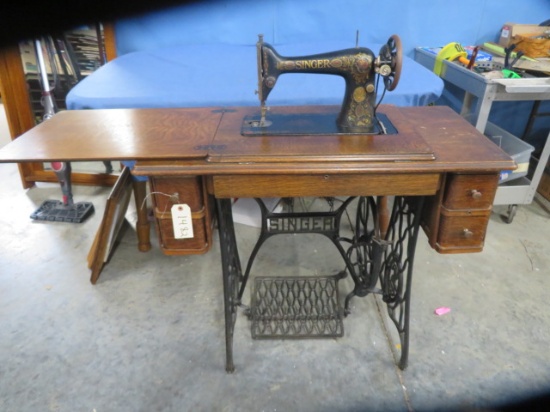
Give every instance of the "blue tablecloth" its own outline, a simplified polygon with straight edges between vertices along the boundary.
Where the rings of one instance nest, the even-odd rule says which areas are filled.
[[[255,91],[257,87],[257,62],[255,45],[246,46],[216,45],[191,45],[130,53],[113,60],[83,80],[70,91],[66,100],[68,109],[146,108],[229,106],[244,106],[259,105]],[[341,104],[344,94],[344,81],[340,76],[304,74],[286,74],[280,76],[276,86],[269,96],[267,105]],[[400,83],[394,91],[386,93],[382,103],[403,106],[421,106],[436,101],[444,87],[441,79],[410,58],[404,57]],[[340,42],[331,44],[297,44],[276,46],[278,53],[288,56],[305,55],[347,48],[351,45]],[[379,47],[375,46],[372,49],[377,56]]]

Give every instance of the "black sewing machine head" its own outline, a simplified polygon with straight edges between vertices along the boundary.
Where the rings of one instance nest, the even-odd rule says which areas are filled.
[[[341,109],[336,121],[336,127],[340,133],[377,133],[375,111],[376,101],[376,75],[380,76],[383,80],[384,86],[388,91],[394,90],[398,84],[401,70],[402,55],[401,42],[397,35],[393,35],[382,47],[377,57],[369,48],[358,47],[314,55],[291,57],[280,56],[271,45],[264,43],[262,34],[257,44],[258,66],[258,93],[261,106],[261,118],[254,123],[250,122],[251,127],[262,128],[268,127],[273,123],[265,117],[267,113],[266,100],[275,86],[279,75],[287,73],[313,73],[332,74],[342,76],[345,81],[345,93]]]

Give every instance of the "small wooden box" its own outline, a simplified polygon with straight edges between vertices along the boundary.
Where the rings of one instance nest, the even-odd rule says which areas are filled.
[[[161,249],[166,255],[181,255],[204,254],[210,249],[212,242],[213,204],[207,194],[203,178],[196,176],[194,177],[151,177],[150,181],[156,227]],[[174,204],[187,204],[191,209],[193,232],[193,238],[181,239],[176,239],[174,235],[171,210]]]

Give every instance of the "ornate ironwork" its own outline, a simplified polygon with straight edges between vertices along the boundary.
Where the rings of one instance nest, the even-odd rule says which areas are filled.
[[[354,271],[351,275],[355,281],[355,289],[346,297],[345,304],[345,313],[350,314],[350,301],[353,296],[363,297],[371,293],[380,293],[380,290],[375,288],[378,281],[381,266],[381,262],[385,248],[387,247],[387,242],[380,238],[379,220],[376,203],[373,197],[361,197],[359,199],[356,214],[356,222],[354,230],[354,238],[352,244],[349,248],[347,254]]]
[[[408,363],[411,284],[414,258],[423,198],[395,197],[388,230],[385,239],[380,238],[378,207],[373,197],[359,197],[352,239],[340,235],[340,225],[342,216],[354,197],[350,197],[335,210],[305,213],[295,212],[274,213],[269,211],[261,199],[256,199],[262,213],[262,225],[259,237],[248,260],[246,270],[242,272],[236,243],[230,199],[217,199],[221,251],[223,270],[226,335],[226,370],[233,373],[233,335],[237,311],[247,284],[253,264],[260,249],[267,239],[277,234],[296,233],[317,233],[328,237],[336,247],[345,262],[345,270],[336,276],[315,278],[256,278],[256,286],[252,296],[252,307],[248,314],[253,322],[253,337],[272,337],[341,336],[343,329],[341,322],[342,313],[349,314],[350,301],[353,296],[364,297],[371,293],[380,294],[400,338],[401,354],[397,364],[404,370]],[[344,309],[340,308],[337,298],[326,291],[337,292],[337,282],[348,273],[352,277],[355,286],[345,299]]]
[[[351,239],[347,239],[340,237],[340,223],[342,215],[348,206],[354,198],[350,196],[336,211],[301,213],[297,212],[279,213],[274,213],[268,210],[262,199],[255,199],[261,209],[262,223],[260,235],[253,250],[250,255],[244,275],[244,277],[238,297],[239,301],[242,298],[252,267],[258,252],[265,241],[272,236],[280,234],[297,233],[315,233],[323,235],[330,239],[336,247],[344,259],[353,277],[354,271],[348,258],[346,252],[341,243],[346,242],[351,243]]]
[[[292,278],[288,277],[255,277],[250,315],[252,322],[252,337],[256,339],[265,338],[285,338],[342,337],[344,332],[343,323],[343,312],[340,307],[339,301],[338,280],[342,277],[339,275],[326,277],[317,276]]]
[[[236,240],[230,199],[217,199],[217,209],[223,278],[225,321],[226,349],[226,371],[231,373],[235,370],[233,359],[233,338],[238,306],[240,305],[239,291],[243,282],[243,278]]]
[[[385,251],[380,273],[380,281],[382,292],[382,298],[386,305],[388,314],[395,326],[399,335],[401,354],[397,365],[402,369],[406,369],[408,363],[409,343],[410,308],[413,266],[419,227],[420,217],[424,201],[424,197],[396,197],[394,203],[386,240],[390,242]]]
[[[419,227],[420,217],[424,199],[420,198],[395,197],[389,227],[385,239],[380,238],[378,210],[375,200],[371,197],[361,197],[358,202],[354,240],[348,251],[349,258],[356,272],[355,281],[355,289],[346,297],[345,306],[345,313],[349,315],[351,298],[355,296],[362,297],[366,296],[370,293],[380,294],[387,307],[388,314],[396,328],[400,339],[401,354],[398,361],[398,365],[401,369],[405,369],[408,362],[411,284],[414,258]],[[375,286],[380,282],[380,288]]]

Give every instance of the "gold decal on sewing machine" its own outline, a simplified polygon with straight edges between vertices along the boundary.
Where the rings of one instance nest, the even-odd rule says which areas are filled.
[[[285,60],[276,62],[276,70],[296,70],[319,69],[343,68],[361,75],[362,74],[368,74],[371,66],[372,60],[368,55],[364,54],[356,54],[358,55],[341,58],[327,59],[295,60]]]
[[[343,65],[343,60],[340,58],[334,58],[336,59],[332,59],[330,64],[332,68],[341,68],[344,64]]]
[[[366,95],[367,95],[364,87],[360,86],[355,89],[353,93],[353,100],[358,103],[362,102],[366,99]]]
[[[373,123],[373,116],[371,110],[366,108],[363,101],[359,102],[355,100],[355,93],[358,89],[355,89],[353,99],[350,103],[350,108],[347,119],[349,122],[361,127],[371,127]],[[357,93],[361,95],[361,92]]]
[[[329,59],[316,59],[312,60],[308,60],[286,61],[277,62],[276,68],[279,70],[291,70],[314,69],[320,69],[327,68],[327,69],[331,67],[331,63]]]

